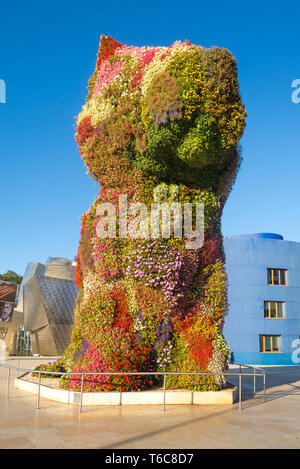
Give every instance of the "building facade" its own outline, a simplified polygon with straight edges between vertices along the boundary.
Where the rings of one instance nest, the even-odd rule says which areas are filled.
[[[231,359],[232,363],[271,365],[288,365],[299,364],[300,358],[300,243],[283,240],[281,235],[269,233],[259,233],[247,235],[233,236],[224,240],[224,245],[229,286],[228,290],[229,312],[224,325],[224,333],[231,350]]]
[[[75,303],[79,290],[76,285],[74,276],[75,268],[74,263],[68,259],[60,258],[49,258],[45,265],[38,263],[30,263],[24,275],[22,284],[23,290],[23,297],[19,301],[23,301],[24,321],[24,330],[30,332],[31,344],[33,354],[47,355],[61,355],[69,344],[74,324],[74,319]]]
[[[11,320],[8,324],[5,336],[5,355],[26,355],[35,354],[48,356],[61,355],[69,344],[74,324],[75,303],[79,290],[75,282],[75,262],[65,258],[51,257],[44,264],[33,262],[28,264],[20,287],[18,296]]]

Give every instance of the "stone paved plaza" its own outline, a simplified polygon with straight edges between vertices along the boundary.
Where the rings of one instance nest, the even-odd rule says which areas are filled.
[[[0,369],[0,449],[43,448],[114,448],[119,449],[162,448],[173,448],[177,449],[194,448],[300,448],[300,366],[292,367],[266,367],[267,377],[267,402],[263,404],[263,396],[260,389],[254,400],[252,396],[253,381],[244,377],[243,394],[243,411],[239,412],[238,404],[230,406],[167,406],[165,413],[161,406],[85,407],[80,415],[78,406],[61,404],[41,398],[40,409],[36,410],[36,397],[10,387],[10,399],[6,400],[6,370]],[[235,377],[230,381],[234,384]]]

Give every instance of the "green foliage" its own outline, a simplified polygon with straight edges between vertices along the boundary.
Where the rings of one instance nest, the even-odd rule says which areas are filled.
[[[68,372],[72,372],[74,364],[76,360],[75,356],[81,351],[82,347],[82,343],[83,337],[80,328],[77,326],[72,332],[70,345],[68,346],[60,360],[60,361]]]
[[[151,116],[157,126],[162,123],[165,124],[168,119],[174,120],[182,118],[182,105],[179,99],[177,80],[171,75],[169,71],[165,71],[156,75],[152,81],[147,93],[146,99],[145,101]]]
[[[149,173],[155,175],[160,178],[167,180],[170,173],[170,169],[176,155],[176,150],[180,140],[182,133],[180,126],[177,122],[173,121],[164,126],[156,127],[153,123],[149,125],[147,136],[147,150],[142,154],[137,152],[135,156],[135,163],[138,169]]]
[[[228,310],[227,289],[227,277],[224,265],[221,261],[217,260],[214,264],[209,266],[204,269],[203,273],[208,276],[206,283],[204,286],[204,297],[206,302],[211,305],[214,309],[214,316],[216,320],[220,319],[226,314]]]
[[[61,360],[57,360],[59,361],[50,362],[47,364],[43,364],[38,366],[33,369],[36,371],[46,371],[51,372],[64,373],[67,371],[64,364]],[[38,377],[39,375],[40,374],[42,379],[43,378],[51,378],[49,379],[61,378],[62,375],[58,374],[39,373],[34,373],[33,371],[32,376],[33,377]]]
[[[222,168],[232,150],[231,148],[227,149],[222,147],[222,141],[217,122],[208,114],[204,114],[195,119],[195,125],[186,136],[178,150],[178,157],[188,165],[193,168],[202,168],[211,165],[217,168]]]
[[[22,279],[23,277],[17,274],[13,271],[12,270],[8,270],[5,274],[0,274],[0,280],[9,282],[14,283],[21,284]]]

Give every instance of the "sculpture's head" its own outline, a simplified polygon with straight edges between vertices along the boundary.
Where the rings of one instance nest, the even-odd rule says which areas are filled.
[[[101,36],[96,70],[90,81],[87,101],[77,119],[76,139],[82,156],[90,173],[100,182],[109,187],[130,183],[126,178],[130,170],[134,170],[135,177],[153,175],[160,182],[184,184],[190,186],[209,187],[217,193],[221,177],[228,169],[232,163],[237,166],[237,146],[244,130],[246,113],[240,97],[235,59],[228,50],[216,47],[205,48],[185,42],[177,42],[169,47],[127,47],[109,37]]]

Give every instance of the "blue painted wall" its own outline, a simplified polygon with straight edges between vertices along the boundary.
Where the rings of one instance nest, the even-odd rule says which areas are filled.
[[[232,362],[248,364],[286,364],[290,365],[295,364],[292,360],[292,355],[295,350],[295,342],[292,347],[292,342],[300,337],[300,243],[286,241],[279,235],[266,233],[234,236],[225,239],[224,244],[226,259],[226,265],[229,284],[228,297],[230,305],[228,314],[225,319],[224,332],[232,353]],[[285,301],[285,319],[264,318],[264,301]],[[280,335],[280,352],[273,353],[267,352],[260,352],[259,334],[274,335]],[[268,286],[267,281],[267,268],[280,268],[287,269],[287,286]]]

